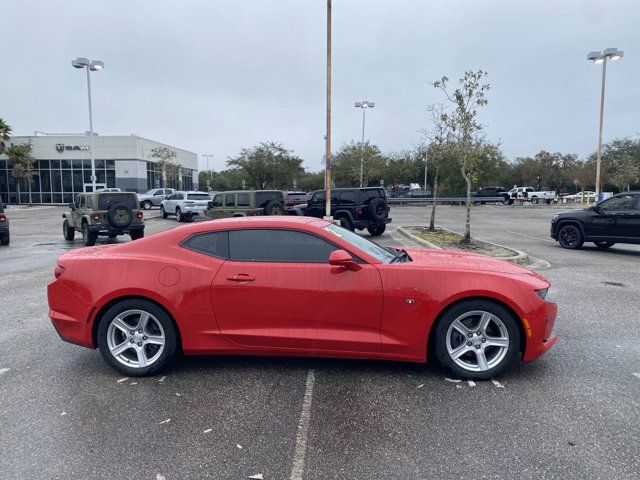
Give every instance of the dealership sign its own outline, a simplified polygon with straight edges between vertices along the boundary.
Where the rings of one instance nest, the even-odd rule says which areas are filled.
[[[56,143],[56,150],[60,153],[61,153],[65,151],[88,151],[90,150],[90,146],[86,145],[75,145],[75,146],[58,143],[57,145]]]

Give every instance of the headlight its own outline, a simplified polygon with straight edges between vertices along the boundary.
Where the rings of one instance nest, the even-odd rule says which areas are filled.
[[[559,214],[554,214],[552,218],[552,223],[557,221],[558,217],[559,219]]]
[[[548,290],[548,287],[544,289],[536,290],[535,293],[543,300],[545,300]]]

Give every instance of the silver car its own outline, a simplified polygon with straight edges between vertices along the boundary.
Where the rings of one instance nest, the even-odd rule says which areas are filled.
[[[189,221],[196,215],[206,216],[206,211],[211,201],[209,194],[205,192],[193,191],[176,191],[161,202],[161,213],[163,218],[167,218],[170,215],[175,215],[178,222]]]
[[[148,210],[155,206],[160,206],[162,201],[168,196],[174,193],[173,189],[154,188],[144,193],[138,194],[138,198],[141,208]]]

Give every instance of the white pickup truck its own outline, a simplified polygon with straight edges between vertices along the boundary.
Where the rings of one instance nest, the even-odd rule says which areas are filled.
[[[544,201],[547,205],[556,200],[556,191],[537,191],[531,187],[516,187],[509,191],[509,199],[508,203],[511,204],[516,200],[529,201],[534,204],[538,204],[540,201]]]

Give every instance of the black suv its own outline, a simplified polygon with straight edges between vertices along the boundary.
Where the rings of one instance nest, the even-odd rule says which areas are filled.
[[[389,208],[386,198],[385,189],[374,187],[372,188],[339,188],[331,190],[331,213],[334,219],[339,220],[342,227],[352,231],[356,229],[360,230],[365,229],[373,236],[378,236],[385,232],[386,224],[391,222],[389,215]],[[312,193],[308,203],[295,206],[292,210],[294,214],[322,218],[325,214],[325,190],[319,190]]]
[[[482,187],[476,192],[472,192],[473,202],[476,203],[485,203],[480,199],[483,197],[501,197],[504,202],[508,202],[509,198],[509,193],[504,188],[500,187]]]
[[[558,241],[563,248],[572,249],[579,249],[585,241],[595,243],[598,248],[608,248],[617,243],[640,244],[640,191],[622,193],[602,201],[588,208],[555,214],[552,219],[551,226],[551,237]]]

